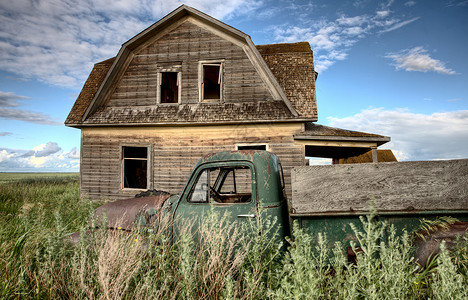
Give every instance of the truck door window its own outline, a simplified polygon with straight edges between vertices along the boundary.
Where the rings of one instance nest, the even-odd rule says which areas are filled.
[[[246,203],[251,201],[252,195],[252,184],[251,171],[248,166],[224,166],[222,167],[216,167],[203,170],[198,177],[196,182],[191,191],[188,198],[188,202],[197,203]]]

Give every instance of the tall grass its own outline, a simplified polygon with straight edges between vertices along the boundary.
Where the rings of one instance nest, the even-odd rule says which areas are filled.
[[[356,263],[348,262],[341,243],[336,243],[334,248],[328,248],[330,238],[323,234],[312,236],[293,223],[293,235],[288,241],[288,251],[282,251],[282,245],[268,237],[275,236],[275,221],[261,214],[259,218],[243,227],[228,222],[229,218],[212,212],[201,223],[188,221],[177,241],[171,242],[168,219],[155,232],[148,228],[138,228],[132,232],[99,230],[88,231],[85,227],[96,204],[78,197],[76,179],[57,180],[18,182],[0,185],[0,229],[1,233],[0,260],[0,294],[3,299],[29,298],[106,299],[365,299],[467,299],[468,236],[462,238],[457,249],[450,254],[444,247],[434,264],[424,271],[418,269],[411,255],[410,234],[397,235],[395,229],[375,220],[373,215],[361,219],[363,231],[353,227],[357,241],[353,246],[357,255]],[[73,247],[64,241],[63,235],[77,230],[83,231],[81,241]],[[191,238],[192,225],[199,229],[197,239]]]

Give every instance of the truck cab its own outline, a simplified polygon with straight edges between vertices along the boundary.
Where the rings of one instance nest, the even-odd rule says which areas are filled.
[[[265,215],[276,219],[277,229],[281,238],[289,233],[288,211],[282,167],[277,156],[265,151],[238,151],[234,152],[222,152],[205,156],[196,165],[185,187],[175,203],[171,203],[174,226],[174,236],[178,235],[184,226],[183,222],[206,218],[207,212],[219,214],[229,219],[231,223],[247,222],[256,220]]]
[[[275,221],[276,239],[283,240],[289,233],[289,219],[283,172],[280,161],[276,155],[265,151],[234,151],[211,154],[201,158],[195,166],[185,186],[180,195],[167,196],[162,206],[159,199],[158,205],[142,207],[135,219],[136,225],[150,228],[159,227],[163,222],[165,228],[170,230],[170,235],[175,239],[189,229],[195,238],[199,227],[204,219],[210,214],[216,214],[232,225],[246,225],[250,222],[260,222],[261,218],[267,217]],[[130,206],[133,201],[129,199],[114,202],[128,201]],[[260,234],[255,232],[249,232],[246,234]],[[148,200],[143,202],[149,204]]]

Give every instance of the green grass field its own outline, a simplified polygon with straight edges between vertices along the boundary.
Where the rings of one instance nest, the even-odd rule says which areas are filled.
[[[188,233],[174,243],[169,242],[163,221],[158,231],[125,233],[121,231],[110,233],[106,230],[91,231],[77,245],[72,246],[65,241],[64,234],[85,229],[97,204],[87,199],[80,199],[78,193],[78,176],[74,174],[3,174],[0,190],[0,299],[429,299],[468,299],[468,235],[461,240],[458,248],[450,254],[446,250],[424,271],[418,269],[411,257],[410,235],[396,236],[388,229],[384,237],[383,229],[386,225],[372,219],[363,221],[365,232],[356,232],[362,250],[358,255],[356,263],[348,263],[340,245],[330,250],[325,236],[310,236],[296,227],[288,252],[280,251],[279,245],[261,235],[243,235],[243,229],[227,224],[223,216],[211,215],[201,225],[187,223],[187,233],[192,225],[199,228],[200,241],[196,243]],[[250,230],[260,231],[275,230],[274,220],[266,219],[261,222],[252,222]]]
[[[26,180],[41,179],[46,180],[48,179],[70,177],[74,177],[78,178],[79,174],[80,173],[39,173],[41,172],[35,173],[8,173],[0,172],[0,184],[5,183],[9,183],[17,181]]]

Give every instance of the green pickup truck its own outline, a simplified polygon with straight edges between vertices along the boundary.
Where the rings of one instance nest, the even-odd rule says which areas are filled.
[[[367,164],[319,166],[308,166],[293,168],[291,172],[291,182],[292,198],[288,200],[282,166],[277,156],[267,151],[237,151],[216,153],[200,158],[180,195],[172,195],[160,191],[154,195],[110,202],[98,208],[96,212],[97,216],[107,215],[109,229],[132,230],[136,223],[140,226],[157,226],[162,219],[170,219],[172,237],[176,239],[187,220],[202,218],[212,211],[228,215],[232,222],[249,222],[257,218],[260,213],[277,219],[276,225],[282,239],[289,235],[291,222],[296,222],[310,234],[326,233],[330,242],[340,241],[350,249],[350,242],[355,239],[350,223],[360,226],[359,216],[368,214],[372,202],[378,219],[395,225],[398,230],[414,231],[419,227],[421,218],[432,219],[442,216],[452,216],[458,220],[446,230],[431,234],[439,240],[444,239],[450,242],[458,235],[468,232],[468,160],[425,162],[379,163]],[[434,239],[429,238],[419,242],[419,259],[424,259],[439,246],[434,246]],[[70,235],[75,242],[79,237],[79,233]]]

